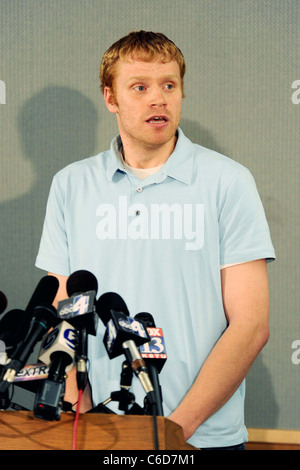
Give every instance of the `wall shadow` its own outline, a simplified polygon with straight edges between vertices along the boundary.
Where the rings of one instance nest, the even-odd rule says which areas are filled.
[[[221,147],[219,143],[214,139],[212,132],[208,129],[200,125],[198,122],[186,119],[182,119],[180,125],[180,126],[185,134],[191,141],[200,145],[206,148],[213,150],[222,154],[227,155],[225,149]]]
[[[21,108],[17,121],[17,128],[19,133],[22,152],[22,157],[29,160],[36,175],[35,181],[29,192],[21,197],[0,204],[0,256],[1,260],[0,287],[7,297],[8,301],[7,311],[16,308],[25,309],[28,302],[38,282],[45,273],[34,266],[40,240],[45,213],[46,204],[52,179],[56,172],[70,163],[87,157],[95,153],[98,118],[98,113],[92,101],[81,93],[71,88],[59,86],[48,86],[28,99]],[[24,399],[26,392],[20,394],[20,388],[15,387],[15,396],[13,400],[19,403]],[[21,176],[16,167],[15,172],[15,185],[22,178],[26,178],[26,174]]]

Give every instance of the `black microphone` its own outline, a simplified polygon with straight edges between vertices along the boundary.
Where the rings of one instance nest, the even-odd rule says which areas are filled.
[[[35,308],[40,306],[53,310],[52,304],[56,296],[59,286],[59,282],[56,277],[49,275],[42,278],[37,285],[25,309],[26,310],[15,309],[5,314],[3,327],[5,337],[4,341],[6,342],[7,348],[11,349],[17,345],[22,340],[23,340],[28,332],[31,322],[36,313]],[[0,331],[3,331],[1,326]]]
[[[55,326],[58,322],[55,309],[51,306],[38,306],[33,309],[33,316],[29,330],[24,340],[20,341],[17,346],[11,357],[11,361],[5,366],[2,375],[0,385],[0,393],[6,391],[11,383],[13,382],[16,375],[25,364],[37,343],[42,339],[44,335],[51,327]]]
[[[14,309],[7,312],[1,320],[0,323],[0,341],[5,347],[5,351],[8,357],[10,357],[15,349],[17,345],[24,337],[24,336],[28,331],[30,323],[30,319],[24,310],[18,309]]]
[[[24,313],[24,322],[22,326],[24,327],[22,338],[17,344],[11,356],[11,360],[3,369],[1,373],[0,386],[0,394],[5,394],[16,375],[25,364],[28,358],[32,352],[37,342],[41,340],[43,336],[50,327],[56,325],[56,311],[51,305],[54,300],[58,290],[59,282],[57,278],[53,276],[44,276],[39,282],[28,304]],[[17,338],[20,332],[20,325],[15,324],[13,330],[17,329],[18,331],[14,338]],[[26,322],[30,321],[29,326]]]
[[[59,286],[59,281],[55,276],[47,275],[42,278],[39,282],[31,297],[25,310],[29,314],[31,318],[35,307],[43,305],[44,306],[51,306],[56,296]]]
[[[77,369],[77,384],[79,390],[84,390],[87,382],[88,339],[87,341],[88,334],[96,336],[97,328],[97,318],[95,312],[95,298],[98,288],[98,283],[96,277],[90,272],[86,270],[79,270],[72,273],[69,277],[66,285],[69,298],[58,303],[58,316],[62,319],[66,320],[76,328],[78,339],[76,349],[75,358]]]
[[[51,421],[60,419],[60,413],[64,397],[66,373],[73,367],[75,350],[76,338],[75,328],[67,322],[63,321],[56,327],[49,332],[43,339],[40,351],[39,360],[49,366],[48,377],[43,382],[36,395],[34,407],[34,416],[43,419]]]
[[[72,273],[69,277],[67,281],[67,291],[69,296],[70,296],[76,293],[81,293],[90,291],[94,291],[97,293],[98,288],[98,284],[97,279],[94,274],[86,270],[79,270]]]
[[[137,313],[134,318],[142,322],[147,329],[151,340],[150,342],[145,344],[140,347],[140,353],[145,362],[148,369],[150,378],[153,385],[156,397],[157,411],[157,415],[163,416],[163,408],[162,404],[163,400],[161,387],[159,381],[159,374],[167,358],[166,350],[163,336],[162,329],[156,327],[154,320],[151,314],[146,312]]]
[[[0,314],[1,314],[6,310],[7,306],[7,299],[5,295],[1,290],[0,292]]]
[[[155,397],[153,387],[149,377],[147,368],[145,363],[141,356],[137,346],[139,346],[151,340],[150,339],[148,332],[142,323],[129,317],[127,307],[123,299],[116,293],[109,292],[101,296],[96,303],[96,311],[106,327],[106,329],[103,341],[108,354],[111,359],[124,354],[134,373],[140,381],[146,394],[150,404],[155,404]]]
[[[83,328],[87,330],[87,334],[96,335],[97,325],[97,318],[95,312],[95,299],[98,289],[98,285],[97,278],[90,272],[86,270],[80,270],[72,273],[68,278],[66,286],[69,299],[65,301],[66,303],[71,300],[73,301],[72,308],[72,313],[66,314],[63,310],[59,309],[60,316],[70,322],[75,328],[79,329]],[[61,307],[65,305],[63,300]]]
[[[22,339],[24,336],[24,332],[28,331],[29,325],[29,318],[22,309],[15,309],[6,313],[0,322],[0,377],[4,368],[9,362],[11,356],[17,345]],[[11,398],[9,395],[8,390],[0,393],[0,409],[7,409],[11,403]]]
[[[25,310],[18,309],[14,309],[6,313],[0,322],[0,339],[6,344],[6,351],[10,351],[12,352],[19,342],[23,340],[28,332],[33,315],[35,307],[43,306],[47,308],[50,307],[55,298],[59,286],[59,282],[57,278],[53,276],[44,276],[39,282]],[[3,302],[3,296],[1,302],[1,291],[0,293],[0,303]]]

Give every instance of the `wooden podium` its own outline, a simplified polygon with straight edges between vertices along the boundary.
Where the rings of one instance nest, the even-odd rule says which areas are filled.
[[[155,450],[154,437],[153,417],[149,416],[102,414],[80,414],[77,429],[77,450]],[[33,412],[21,411],[0,411],[0,450],[72,450],[74,413],[62,413],[59,421],[47,421],[34,417]],[[157,420],[157,427],[159,450],[196,450],[194,447],[185,442],[181,427],[170,420],[159,416]]]

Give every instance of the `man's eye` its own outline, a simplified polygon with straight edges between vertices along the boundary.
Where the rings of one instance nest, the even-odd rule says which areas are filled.
[[[134,89],[141,92],[145,90],[145,86],[141,85],[139,85],[134,88]]]
[[[168,84],[165,86],[167,90],[172,90],[174,86],[173,84]]]

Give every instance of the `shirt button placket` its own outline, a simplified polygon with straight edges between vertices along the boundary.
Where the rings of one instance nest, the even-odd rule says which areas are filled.
[[[143,188],[141,187],[139,187],[135,190],[139,193],[141,193],[143,190]],[[135,213],[136,216],[139,216],[140,214],[140,210],[136,210]]]

